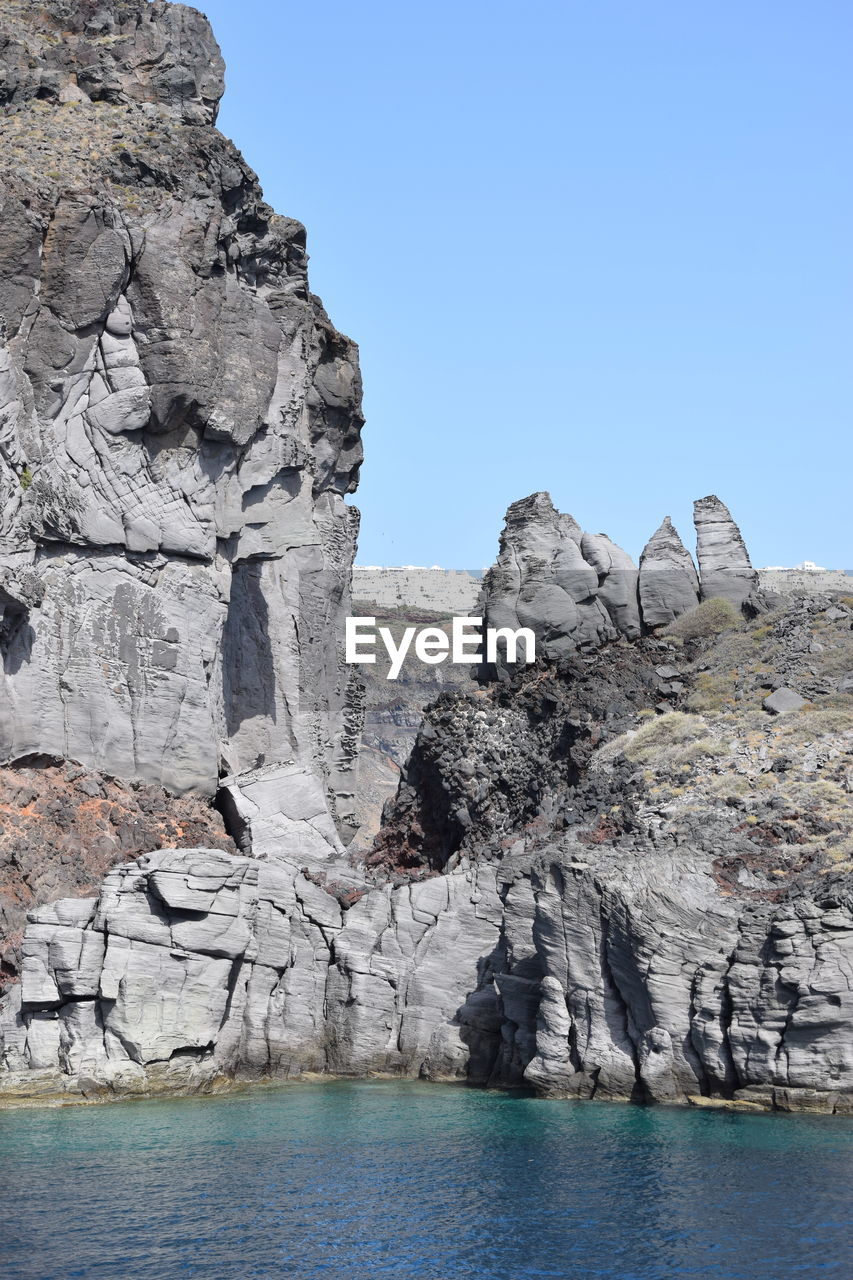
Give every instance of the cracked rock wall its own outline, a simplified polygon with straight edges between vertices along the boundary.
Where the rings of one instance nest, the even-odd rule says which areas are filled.
[[[665,1102],[712,1097],[792,1109],[849,1110],[853,1103],[853,1056],[850,1045],[853,920],[849,895],[834,886],[792,902],[746,906],[721,897],[703,857],[661,848],[626,857],[577,845],[525,859],[521,849],[499,867],[465,861],[445,874],[407,885],[373,887],[344,909],[332,892],[290,861],[259,862],[204,850],[161,850],[109,873],[97,899],[64,900],[33,914],[25,939],[22,983],[9,995],[0,1020],[0,1097],[120,1094],[209,1087],[220,1077],[328,1071],[347,1074],[393,1073],[511,1087],[530,1085],[546,1096]]]
[[[360,889],[345,911],[329,885],[290,859],[259,861],[206,850],[160,850],[109,872],[97,898],[62,901],[34,912],[25,937],[22,982],[9,993],[0,1021],[0,1094],[52,1092],[127,1093],[163,1088],[200,1088],[221,1075],[293,1075],[309,1069],[361,1074],[376,1070],[464,1079],[468,1069],[470,1029],[477,1021],[477,977],[481,962],[497,942],[501,914],[493,867],[469,868],[418,884]]]
[[[185,6],[124,0],[109,6],[51,0],[42,5],[6,3],[0,22],[6,76],[0,81],[3,243],[0,247],[0,761],[49,756],[182,792],[214,793],[220,774],[236,775],[281,761],[294,761],[325,779],[333,813],[346,832],[352,805],[352,771],[358,732],[337,636],[346,609],[358,514],[343,501],[357,484],[361,455],[360,379],[355,345],[336,331],[307,284],[304,229],[265,206],[255,175],[213,125],[223,86],[223,62],[205,19]]]
[[[638,570],[604,534],[586,535],[542,493],[513,505],[485,597],[489,625],[531,625],[543,647],[538,666],[438,700],[427,716],[379,842],[359,866],[343,857],[360,705],[339,654],[357,517],[343,502],[359,475],[361,422],[356,352],[307,289],[304,229],[265,206],[254,175],[214,127],[223,67],[206,22],[191,9],[141,0],[48,0],[38,6],[7,0],[0,18],[4,233],[0,251],[0,761],[41,773],[21,799],[39,834],[51,818],[59,854],[78,858],[90,829],[105,833],[100,862],[68,885],[78,889],[144,840],[170,844],[108,869],[97,893],[30,908],[20,966],[0,1004],[0,1099],[91,1097],[212,1088],[236,1076],[387,1072],[536,1089],[545,1095],[851,1110],[853,1096],[849,787],[849,606],[817,599],[750,631],[732,610],[726,634],[675,642],[650,632],[712,595],[747,603],[755,578],[730,513],[713,497],[696,504],[700,576],[668,521],[651,540]],[[809,742],[769,720],[761,700],[785,675],[821,705],[799,700]],[[240,854],[198,809],[215,790]],[[19,900],[39,889],[16,844]],[[159,787],[191,794],[163,822]],[[126,778],[124,800],[103,773]]]
[[[495,1082],[512,1079],[522,1065],[524,1079],[548,1095],[673,1102],[692,1096],[733,1096],[742,1101],[849,1109],[853,1087],[853,1056],[848,1035],[853,1012],[853,922],[849,892],[834,886],[783,904],[743,905],[721,896],[704,860],[686,851],[645,849],[640,856],[576,847],[542,854],[522,877],[520,864],[503,870],[504,883],[528,904],[523,928],[517,918],[505,923],[505,972],[498,976],[509,1032],[495,1068]]]

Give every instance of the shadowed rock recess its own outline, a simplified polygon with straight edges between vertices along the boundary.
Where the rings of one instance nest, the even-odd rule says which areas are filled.
[[[52,1],[3,7],[4,242],[0,248],[0,483],[4,487],[0,568],[0,863],[6,992],[0,1004],[0,1097],[9,1103],[217,1089],[235,1078],[386,1072],[536,1090],[548,1096],[845,1111],[853,1099],[853,823],[853,599],[842,597],[774,598],[760,592],[737,526],[716,497],[696,503],[699,571],[668,519],[651,538],[638,566],[604,534],[586,534],[542,493],[513,504],[482,599],[488,625],[532,628],[540,656],[532,668],[499,661],[431,705],[372,852],[346,855],[363,693],[340,660],[357,518],[342,498],[355,487],[361,455],[357,355],[306,288],[304,230],[264,206],[254,174],[213,127],[223,68],[205,19],[180,5]]]

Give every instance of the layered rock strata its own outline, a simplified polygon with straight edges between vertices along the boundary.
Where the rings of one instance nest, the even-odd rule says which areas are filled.
[[[25,938],[23,980],[9,999],[3,1025],[3,1061],[8,1073],[0,1073],[0,1095],[45,1090],[93,1095],[204,1086],[221,1075],[293,1075],[309,1069],[361,1073],[380,1071],[464,1076],[468,1057],[465,1022],[456,1016],[472,995],[471,976],[497,941],[500,916],[493,867],[467,868],[445,877],[395,889],[389,885],[350,895],[287,860],[258,861],[202,850],[160,851],[109,873],[97,899],[68,900],[35,912]]]
[[[359,716],[339,643],[340,621],[347,611],[357,514],[343,500],[356,486],[361,456],[360,384],[356,347],[336,331],[307,284],[304,228],[265,205],[255,174],[213,126],[223,87],[223,61],[204,17],[185,6],[129,0],[109,5],[49,0],[41,5],[7,3],[0,21],[6,71],[0,90],[4,236],[0,256],[0,657],[0,759],[9,763],[37,756],[76,761],[90,769],[184,793],[214,795],[220,779],[286,760],[322,782],[331,811],[345,834],[350,820]]]
[[[262,860],[203,850],[160,850],[110,872],[98,896],[34,911],[25,939],[23,980],[4,1002],[0,1091],[6,1097],[93,1097],[213,1087],[222,1079],[321,1072],[390,1072],[508,1087],[527,1085],[548,1096],[845,1111],[853,1110],[851,830],[848,804],[853,718],[823,682],[845,682],[829,673],[850,660],[851,610],[826,600],[681,647],[652,637],[543,665],[467,695],[446,695],[431,709],[375,856],[337,881],[329,867],[300,866],[295,854]],[[712,710],[734,649],[767,660],[784,654],[785,677],[809,691],[808,721],[771,718],[760,708],[767,677],[744,671],[733,712]],[[676,668],[682,689],[663,716],[649,709]],[[814,633],[822,636],[823,674],[812,675]]]
[[[17,911],[29,907],[20,968],[0,1003],[0,1098],[90,1098],[212,1088],[234,1078],[379,1071],[535,1089],[546,1095],[844,1111],[853,1108],[853,1013],[851,608],[816,596],[749,624],[729,608],[677,636],[646,634],[690,611],[698,595],[688,556],[667,525],[654,536],[639,572],[605,535],[586,535],[542,493],[512,506],[485,600],[490,625],[531,626],[541,643],[538,665],[440,698],[427,715],[376,847],[366,860],[347,859],[343,847],[361,700],[340,663],[339,625],[347,600],[355,517],[344,505],[360,463],[357,355],[307,290],[303,229],[271,213],[239,154],[212,128],[222,81],[218,51],[200,14],[163,3],[47,0],[38,6],[8,1],[1,19],[7,66],[0,126],[10,176],[1,196],[7,233],[0,254],[0,484],[2,488],[0,752],[15,785],[34,774],[12,808],[19,833],[51,844],[52,877],[4,846]],[[708,498],[697,505],[702,595],[746,604],[751,571],[725,508]],[[780,688],[800,699],[773,717],[763,705]],[[732,594],[716,587],[730,563],[739,586]],[[215,791],[227,834],[203,805]],[[67,888],[87,895],[37,904]]]
[[[699,567],[702,599],[724,598],[739,607],[755,592],[759,576],[752,566],[743,538],[728,509],[716,496],[711,495],[694,503],[694,519],[697,535],[697,556]]]

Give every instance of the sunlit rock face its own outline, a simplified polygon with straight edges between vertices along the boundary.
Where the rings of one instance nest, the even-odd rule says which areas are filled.
[[[650,628],[667,625],[681,614],[696,606],[699,600],[699,581],[692,557],[684,545],[670,518],[666,517],[649,541],[641,554],[639,574],[639,600],[643,618]]]
[[[759,576],[752,567],[747,549],[738,527],[725,504],[713,494],[694,502],[694,520],[697,537],[697,557],[699,565],[701,593],[703,599],[722,598],[739,607],[756,591]]]
[[[724,598],[740,608],[757,593],[758,581],[739,530],[726,506],[713,495],[694,503],[699,571],[668,516],[643,549],[638,570],[630,556],[604,533],[583,532],[573,516],[556,511],[548,493],[539,492],[513,503],[507,510],[497,561],[483,580],[483,606],[487,628],[528,628],[535,635],[537,655],[555,660],[579,650],[590,651],[619,636],[631,640],[665,626],[707,598]],[[514,665],[499,647],[497,662],[483,672],[503,677]]]
[[[852,1110],[853,924],[849,866],[849,723],[834,698],[847,688],[851,612],[845,601],[808,600],[747,634],[729,611],[750,659],[732,670],[730,633],[672,642],[660,629],[699,602],[700,578],[668,520],[635,565],[605,534],[586,534],[542,492],[513,504],[483,596],[487,624],[532,629],[542,661],[441,696],[429,710],[373,851],[358,862],[344,857],[360,701],[340,658],[356,517],[345,504],[361,464],[358,358],[307,289],[304,229],[265,206],[254,175],[214,127],[222,64],[205,19],[190,9],[142,0],[5,2],[0,22],[6,52],[0,130],[6,173],[0,193],[0,656],[0,929],[0,1100],[97,1097],[212,1088],[233,1077],[382,1072],[534,1089],[548,1096]],[[736,527],[717,498],[696,504],[702,594],[746,603],[752,572]],[[806,750],[775,734],[763,702],[777,682],[825,702]]]
[[[358,514],[343,501],[357,484],[361,455],[360,379],[355,345],[336,331],[307,284],[304,229],[266,206],[256,178],[234,147],[213,128],[224,79],[221,56],[204,17],[184,6],[133,0],[112,4],[5,4],[0,26],[8,54],[0,95],[3,242],[0,248],[0,607],[0,760],[40,756],[70,759],[119,776],[212,795],[219,779],[280,761],[296,762],[322,778],[334,815],[347,828],[356,727],[352,718],[337,628],[346,609]]]

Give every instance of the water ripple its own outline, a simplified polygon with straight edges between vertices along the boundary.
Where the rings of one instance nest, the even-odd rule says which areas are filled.
[[[3,1179],[2,1274],[13,1280],[272,1280],[287,1277],[309,1280],[651,1280],[849,1280],[853,1267],[849,1196],[853,1166],[853,1122],[833,1118],[721,1114],[687,1110],[547,1102],[532,1098],[402,1082],[328,1082],[254,1091],[217,1099],[172,1100],[102,1107],[0,1113],[0,1165]]]

